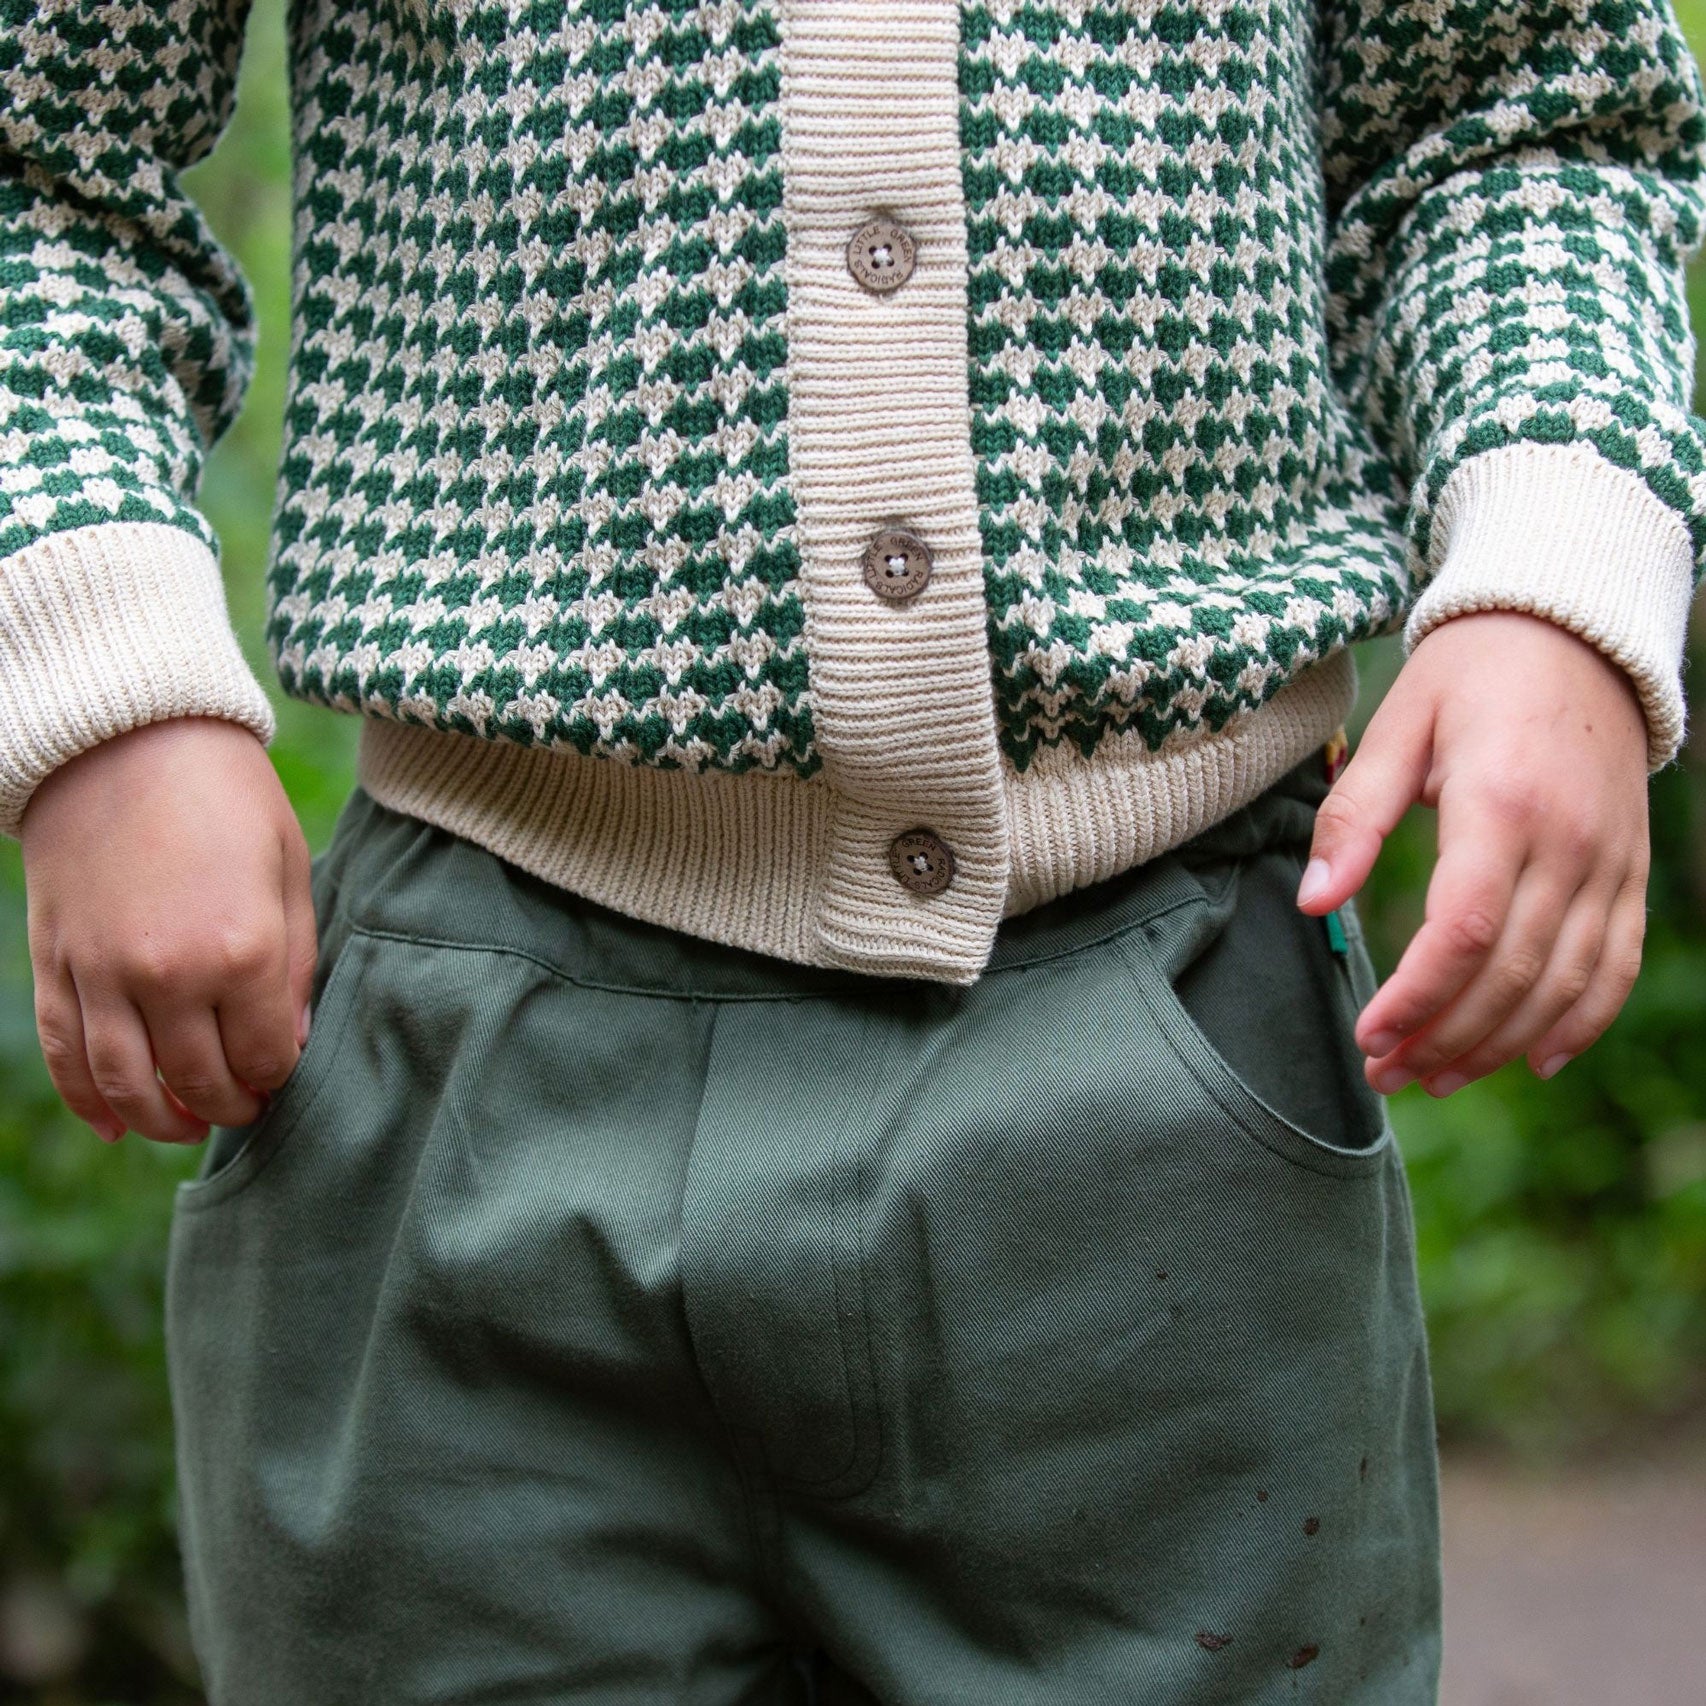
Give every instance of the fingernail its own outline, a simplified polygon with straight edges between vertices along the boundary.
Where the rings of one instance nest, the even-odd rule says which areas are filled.
[[[1552,1056],[1538,1067],[1537,1074],[1542,1079],[1550,1078],[1572,1059],[1574,1055],[1567,1053],[1560,1053]]]
[[[110,1122],[90,1122],[97,1136],[105,1143],[110,1144],[115,1143],[121,1139],[126,1130],[125,1126]]]
[[[311,1004],[305,1003],[300,1014],[298,1026],[298,1043],[299,1049],[305,1046],[309,1034],[311,1022]]]
[[[1391,1095],[1411,1082],[1414,1075],[1408,1068],[1401,1066],[1391,1066],[1378,1073],[1373,1080],[1374,1087],[1383,1095]]]
[[[1330,878],[1330,867],[1326,859],[1312,858],[1305,867],[1297,894],[1297,902],[1300,906],[1309,904],[1328,889]]]
[[[1379,1058],[1391,1052],[1402,1039],[1402,1034],[1394,1030],[1383,1030],[1377,1032],[1368,1039],[1364,1051],[1370,1058]]]
[[[1438,1075],[1426,1081],[1424,1086],[1430,1094],[1439,1097],[1449,1096],[1464,1087],[1469,1081],[1467,1075],[1460,1072],[1446,1072]]]

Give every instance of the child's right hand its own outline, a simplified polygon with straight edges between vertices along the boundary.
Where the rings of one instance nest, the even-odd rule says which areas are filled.
[[[51,1078],[66,1103],[110,1142],[130,1129],[162,1142],[198,1142],[211,1126],[248,1124],[292,1071],[305,1036],[317,945],[306,840],[262,745],[247,728],[219,719],[190,716],[147,725],[105,742],[60,766],[39,785],[26,808],[21,827],[38,1034]]]

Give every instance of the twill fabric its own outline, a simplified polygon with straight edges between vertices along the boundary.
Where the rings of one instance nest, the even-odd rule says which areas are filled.
[[[1325,780],[1314,762],[1169,855],[1006,922],[985,975],[969,988],[793,965],[612,913],[355,793],[313,878],[325,946],[307,1052],[257,1126],[215,1130],[198,1177],[179,1188],[168,1268],[167,1324],[190,1619],[212,1706],[470,1706],[477,1702],[980,1706],[1315,1702],[1432,1706],[1439,1659],[1439,1556],[1432,1414],[1405,1179],[1384,1102],[1363,1082],[1351,1027],[1375,979],[1353,907],[1342,943],[1291,903]]]

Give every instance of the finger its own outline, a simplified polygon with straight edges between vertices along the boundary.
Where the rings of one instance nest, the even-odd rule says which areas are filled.
[[[310,1019],[309,1007],[318,953],[318,928],[311,887],[312,868],[307,846],[299,832],[287,840],[283,869],[288,977],[292,1008],[296,1016],[295,1036],[299,1050],[306,1042]]]
[[[1501,937],[1519,874],[1527,862],[1527,837],[1512,820],[1483,808],[1478,795],[1454,796],[1448,786],[1440,798],[1439,853],[1427,890],[1424,920],[1390,976],[1364,1008],[1355,1028],[1358,1044],[1371,1059],[1382,1059],[1424,1026],[1474,977]]]
[[[1296,899],[1300,909],[1320,915],[1341,905],[1363,886],[1385,840],[1420,795],[1426,779],[1432,748],[1431,722],[1421,718],[1384,719],[1377,713],[1350,759],[1317,809],[1309,857]]]
[[[228,1126],[249,1125],[260,1113],[263,1099],[237,1080],[229,1065],[217,1017],[211,1006],[186,1006],[164,1010],[151,1008],[144,1014],[159,1075],[182,1108],[199,1119]]]
[[[1513,1014],[1540,982],[1551,961],[1560,929],[1571,908],[1581,884],[1531,862],[1519,876],[1497,941],[1459,991],[1439,1009],[1434,1018],[1379,1061],[1379,1076],[1383,1084],[1390,1071],[1401,1068],[1414,1078],[1424,1078],[1442,1069],[1486,1038]],[[1597,933],[1591,946],[1597,955]],[[1602,898],[1601,919],[1607,906]]]
[[[1620,1013],[1639,974],[1646,927],[1646,884],[1644,875],[1625,884],[1613,908],[1590,983],[1576,1003],[1528,1049],[1530,1067],[1543,1077],[1550,1077],[1599,1038]]]
[[[1602,886],[1584,884],[1566,906],[1549,942],[1544,965],[1522,997],[1504,1015],[1475,1034],[1472,1023],[1457,1026],[1458,1009],[1498,974],[1491,965],[1437,1023],[1396,1056],[1433,1096],[1446,1096],[1523,1054],[1579,1000],[1590,985],[1601,954],[1610,912],[1610,902]]]
[[[277,918],[270,930],[233,955],[233,974],[225,981],[226,992],[217,1004],[217,1022],[225,1058],[234,1077],[255,1090],[270,1092],[281,1086],[289,1076],[299,1051],[297,1043],[298,1013],[290,983],[289,968],[282,918]]]
[[[79,988],[89,1065],[97,1091],[127,1127],[156,1142],[195,1143],[207,1137],[207,1122],[188,1118],[173,1106],[157,1076],[148,1029],[138,1008],[122,997]]]
[[[35,1014],[41,1050],[53,1085],[71,1111],[89,1124],[105,1142],[116,1142],[125,1134],[125,1123],[108,1104],[96,1087],[88,1061],[81,1008],[74,983],[66,974],[38,975],[35,988]]]

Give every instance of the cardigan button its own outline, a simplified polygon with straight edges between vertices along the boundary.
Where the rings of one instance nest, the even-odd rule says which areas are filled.
[[[930,578],[933,558],[923,540],[907,530],[892,527],[876,534],[863,552],[863,572],[866,583],[879,597],[892,602],[908,601],[922,591]]]
[[[901,885],[912,892],[928,896],[940,894],[950,885],[955,871],[955,862],[951,849],[928,828],[918,827],[898,835],[891,843],[889,853],[891,868]]]
[[[909,279],[914,269],[916,254],[915,240],[903,226],[884,216],[867,221],[850,239],[847,249],[847,264],[852,275],[861,286],[875,294],[887,294],[897,289]]]

